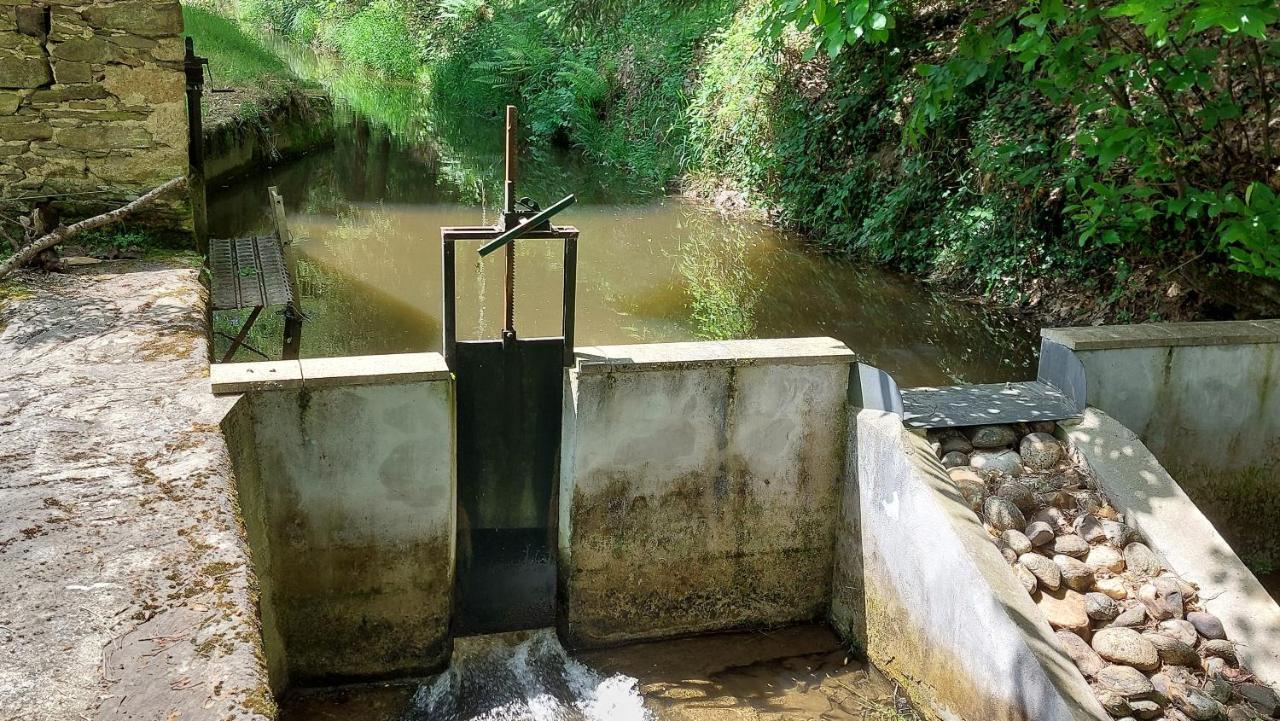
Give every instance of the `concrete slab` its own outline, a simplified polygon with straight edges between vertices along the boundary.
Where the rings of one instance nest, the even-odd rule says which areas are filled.
[[[1042,330],[1042,337],[1074,350],[1098,350],[1151,347],[1274,343],[1280,343],[1280,320],[1226,321],[1175,323],[1149,323],[1129,325],[1080,327],[1074,328],[1052,328]]]
[[[223,395],[243,393],[253,391],[277,390],[300,387],[302,383],[302,373],[300,361],[269,361],[249,363],[219,363],[210,365],[210,391],[215,395]]]
[[[907,425],[914,428],[941,428],[1042,421],[1054,421],[1078,416],[1075,403],[1053,386],[1040,382],[1022,382],[941,387],[922,387],[902,389],[900,393],[904,419]]]
[[[63,274],[29,276],[31,298],[7,301],[0,310],[0,527],[0,647],[0,718],[27,721],[154,719],[265,721],[274,717],[255,606],[257,585],[241,529],[229,454],[217,423],[235,399],[209,395],[202,288],[195,270],[152,263],[112,263]]]
[[[334,358],[310,358],[299,360],[303,387],[310,388],[448,380],[452,375],[441,353],[405,353],[399,354],[338,357]]]
[[[792,365],[847,364],[856,360],[854,354],[841,341],[826,337],[809,338],[714,341],[580,347],[576,349],[578,373],[583,375],[606,373],[699,368],[781,364]]]
[[[1280,683],[1280,608],[1205,516],[1135,434],[1103,412],[1090,407],[1079,421],[1062,424],[1068,438],[1087,460],[1113,504],[1147,537],[1149,544],[1171,570],[1199,585],[1207,609],[1222,620],[1229,638],[1239,643],[1237,653],[1260,678],[1273,684]]]

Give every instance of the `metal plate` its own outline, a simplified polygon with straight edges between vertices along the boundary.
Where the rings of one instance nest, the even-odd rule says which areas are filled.
[[[1013,383],[901,389],[904,422],[910,427],[923,428],[937,428],[1054,420],[1061,420],[1078,416],[1079,412],[1074,402],[1053,386],[1040,382]]]
[[[562,400],[564,339],[558,338],[519,340],[505,348],[501,341],[457,342],[453,369],[457,376],[458,480],[458,539],[456,631],[463,634],[488,633],[549,626],[555,619],[555,514],[552,507],[557,497]]]

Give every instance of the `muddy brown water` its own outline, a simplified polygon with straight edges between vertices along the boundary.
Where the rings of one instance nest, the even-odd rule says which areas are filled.
[[[629,179],[567,153],[530,153],[522,158],[520,192],[546,204],[574,191],[580,200],[556,219],[580,228],[576,334],[578,345],[826,335],[844,341],[863,360],[889,371],[904,385],[1024,380],[1034,376],[1036,329],[1002,311],[985,309],[934,292],[916,279],[816,252],[798,236],[753,221],[727,217],[681,198],[656,196],[631,187]],[[280,186],[301,258],[299,272],[307,315],[302,346],[305,357],[441,350],[440,226],[494,223],[501,176],[500,125],[438,119],[413,125],[415,95],[394,105],[390,89],[380,86],[365,93],[396,107],[384,123],[340,102],[334,147],[235,180],[210,192],[210,223],[213,236],[229,237],[267,231],[270,227],[266,187]],[[561,284],[560,247],[546,241],[518,242],[516,325],[521,336],[559,334]],[[483,259],[465,247],[457,260],[459,338],[497,338],[501,321],[502,253]],[[269,313],[249,340],[254,347],[278,357],[280,316]],[[219,313],[219,327],[234,331],[235,319]],[[244,350],[236,360],[262,359]]]
[[[549,630],[458,639],[450,672],[421,682],[289,694],[282,703],[282,721],[569,721],[867,721],[906,721],[913,718],[897,696],[894,684],[874,670],[850,656],[827,626],[804,625],[789,628],[633,644],[618,648],[574,654],[565,653]]]

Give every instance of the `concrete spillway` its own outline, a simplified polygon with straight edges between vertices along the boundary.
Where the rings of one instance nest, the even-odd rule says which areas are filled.
[[[566,375],[557,482],[546,532],[555,540],[555,626],[566,647],[581,649],[708,632],[826,621],[894,678],[927,716],[951,719],[1106,719],[1087,677],[1058,642],[1035,589],[1024,589],[992,537],[991,517],[977,516],[928,443],[929,428],[1027,421],[1046,422],[1060,443],[1091,469],[1097,491],[1142,535],[1165,568],[1194,581],[1231,639],[1246,640],[1239,659],[1264,679],[1275,680],[1280,655],[1280,609],[1141,440],[1112,417],[1085,404],[1104,401],[1090,363],[1053,349],[1038,384],[1002,394],[1008,408],[981,399],[1002,389],[899,392],[891,379],[857,363],[848,349],[831,338],[582,348]],[[476,555],[460,541],[458,505],[453,378],[438,355],[425,354],[215,366],[214,391],[241,395],[223,425],[236,459],[242,504],[262,588],[263,639],[276,688],[421,676],[444,668],[455,642],[454,623],[460,612],[454,589],[461,558]]]

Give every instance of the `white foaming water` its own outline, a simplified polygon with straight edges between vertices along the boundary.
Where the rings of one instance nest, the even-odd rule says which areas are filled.
[[[505,635],[457,640],[450,669],[418,689],[403,721],[653,721],[637,688],[637,679],[621,675],[604,676],[568,656],[551,629],[543,629],[528,635]]]

